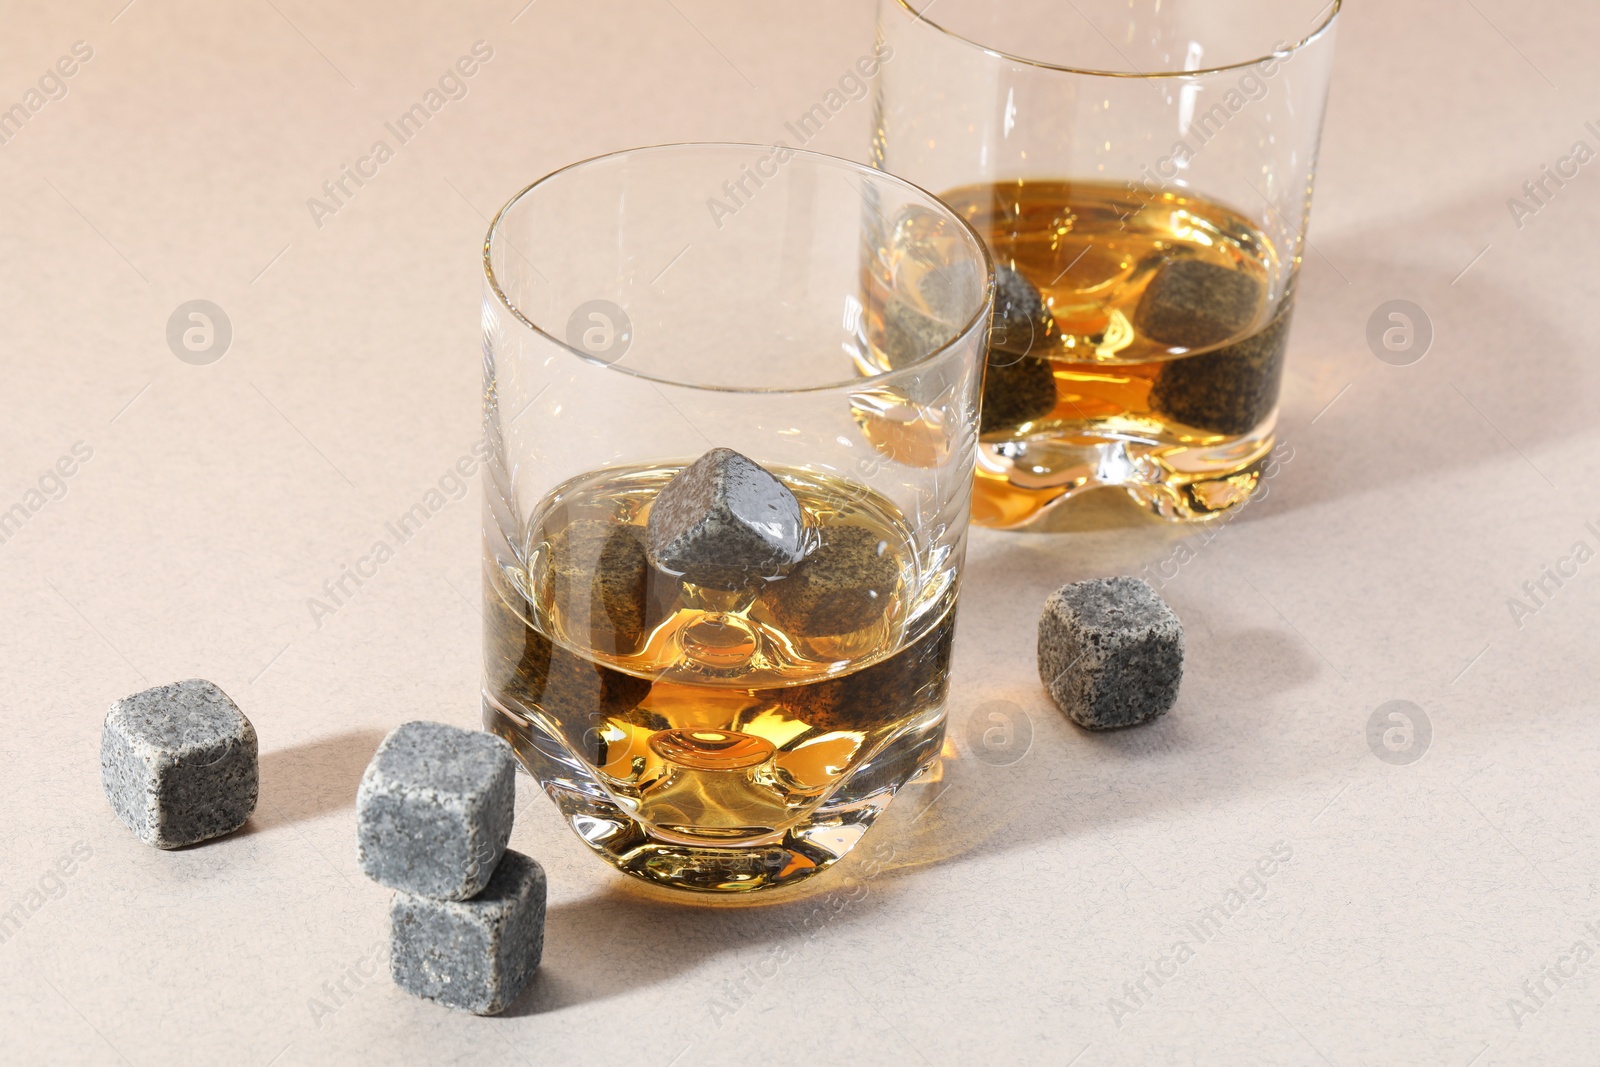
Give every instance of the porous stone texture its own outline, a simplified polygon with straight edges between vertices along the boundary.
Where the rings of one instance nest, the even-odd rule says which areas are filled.
[[[1058,401],[1056,382],[1050,361],[1037,356],[1017,354],[1004,349],[994,348],[989,350],[983,385],[979,432],[983,435],[1017,430],[1028,423],[1045,417],[1053,411]]]
[[[243,825],[254,810],[259,795],[258,738],[251,723],[219,686],[202,679],[191,679],[137,693],[112,704],[104,721],[101,750],[102,784],[116,816],[144,842],[162,849],[179,848],[229,833]]]
[[[514,1002],[538,967],[542,953],[547,890],[545,873],[537,862],[518,852],[507,850],[484,890],[467,901],[448,901],[401,892],[391,902],[391,973],[395,984],[412,995],[481,1015],[498,1014]]]
[[[545,545],[546,560],[541,573],[547,602],[557,605],[564,620],[589,619],[588,633],[570,635],[598,651],[627,656],[638,652],[650,627],[666,614],[658,609],[669,589],[676,592],[676,581],[652,567],[645,548],[645,530],[639,526],[586,518],[564,526]]]
[[[1188,257],[1164,262],[1146,288],[1135,311],[1134,324],[1142,335],[1164,346],[1197,349],[1226,342],[1248,327],[1255,316],[1262,297],[1262,286],[1254,277],[1237,270],[1202,260]]]
[[[941,221],[940,226],[948,235],[936,241],[935,262],[929,264],[917,283],[916,290],[925,305],[937,318],[952,320],[962,316],[964,309],[970,317],[977,299],[981,298],[984,282],[981,264],[971,260],[950,258],[960,255],[960,241],[953,228]]]
[[[1181,622],[1159,595],[1142,579],[1124,576],[1068,584],[1048,598],[1038,629],[1038,666],[1042,680],[1054,703],[1078,725],[1091,729],[1108,729],[1136,725],[1163,715],[1176,701],[1182,677],[1184,646]]]
[[[1165,363],[1156,377],[1151,393],[1152,408],[1169,418],[1211,433],[1236,436],[1246,433],[1263,423],[1276,407],[1281,385],[1292,310],[1285,305],[1271,324],[1260,333],[1222,349]]]
[[[900,577],[899,557],[892,547],[874,532],[859,526],[841,525],[820,529],[818,546],[784,578],[771,584],[764,597],[773,616],[791,636],[830,636],[852,633],[883,617]]]
[[[1056,384],[1050,360],[1029,353],[1035,349],[1046,351],[1056,328],[1039,292],[1019,271],[1004,265],[996,267],[996,294],[987,355],[979,429],[980,435],[1014,431],[1051,413],[1057,404]]]
[[[367,877],[397,890],[448,900],[463,900],[483,891],[504,851],[512,828],[514,809],[514,759],[509,745],[495,736],[438,723],[417,721],[398,726],[382,742],[363,776],[357,794],[359,863]]]
[[[732,449],[715,447],[674,476],[655,498],[647,523],[647,550],[650,563],[696,584],[725,589],[741,588],[754,580],[780,576],[801,559],[805,548],[802,510],[796,498],[783,483],[763,467]]]
[[[928,315],[903,299],[895,299],[888,302],[884,309],[882,351],[890,369],[900,369],[922,360],[951,342],[957,334],[957,328]]]
[[[989,343],[992,348],[1001,348],[1023,354],[1044,343],[1054,331],[1054,323],[1046,308],[1040,291],[1024,276],[1012,267],[1001,265],[996,267],[995,278],[996,282],[995,301]]]

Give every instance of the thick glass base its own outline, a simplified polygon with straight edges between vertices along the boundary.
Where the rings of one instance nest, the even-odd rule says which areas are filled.
[[[637,804],[609,789],[591,765],[568,748],[536,711],[523,712],[484,692],[485,728],[510,742],[527,771],[540,782],[579,838],[619,870],[658,886],[709,893],[746,893],[796,884],[824,870],[848,853],[887,807],[900,786],[917,777],[937,758],[943,741],[945,721],[943,707],[930,710],[884,740],[876,752],[853,769],[823,801],[783,828],[750,837],[728,829],[695,831],[647,822],[629,809]],[[722,792],[736,794],[745,768],[736,759],[723,769],[685,762],[680,789],[696,804],[700,825]],[[666,735],[650,742],[658,752],[670,750],[677,738]]]
[[[1143,508],[1162,519],[1175,522],[1209,521],[1242,505],[1258,485],[1274,445],[1276,412],[1249,433],[1202,445],[1158,442],[1131,435],[1086,433],[1066,438],[1045,438],[980,444],[974,491],[973,520],[979,525],[1007,529],[1030,529],[1045,524],[1050,513],[1078,494],[1104,487],[1122,488]]]

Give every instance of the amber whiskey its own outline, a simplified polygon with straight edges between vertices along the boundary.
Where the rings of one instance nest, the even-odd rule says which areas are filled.
[[[680,466],[612,468],[566,482],[536,508],[517,557],[525,563],[488,574],[487,719],[548,788],[578,834],[623,870],[665,885],[708,890],[759,889],[809,876],[845,854],[899,786],[934,758],[941,743],[955,596],[953,562],[918,559],[904,518],[890,502],[860,485],[795,469],[773,469],[801,503],[810,545],[805,560],[786,575],[730,590],[698,586],[653,567],[643,545],[652,502]]]
[[[1020,357],[1007,357],[998,374],[991,355],[991,380],[1026,379],[1029,366],[1054,380],[1054,394],[1037,401],[986,388],[985,405],[1009,413],[1000,427],[985,421],[975,496],[974,520],[992,526],[1023,526],[1062,498],[1087,485],[1123,484],[1151,509],[1171,519],[1206,518],[1235,506],[1249,496],[1273,443],[1273,427],[1292,304],[1292,264],[1285,264],[1257,223],[1224,206],[1180,191],[1151,195],[1119,185],[1073,181],[1025,181],[962,187],[943,196],[987,240],[997,265],[1013,267],[1040,291],[1049,314]]]

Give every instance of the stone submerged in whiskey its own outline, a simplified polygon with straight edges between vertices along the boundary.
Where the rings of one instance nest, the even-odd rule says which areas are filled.
[[[1013,267],[999,264],[996,268],[996,290],[989,342],[991,347],[1025,354],[1037,347],[1042,351],[1046,349],[1055,327],[1038,289]]]
[[[1292,314],[1292,302],[1285,300],[1269,327],[1230,346],[1164,364],[1157,376],[1150,397],[1153,408],[1176,421],[1219,435],[1243,435],[1264,421],[1277,405]]]
[[[893,299],[885,306],[882,345],[889,369],[898,369],[911,365],[948,344],[956,336],[956,328],[918,309],[903,299]]]
[[[491,578],[488,619],[488,720],[554,794],[578,831],[626,870],[679,884],[681,879],[784,881],[831,859],[827,851],[788,837],[824,805],[844,804],[847,822],[865,824],[888,798],[884,788],[913,776],[938,751],[953,629],[953,583],[940,582],[938,567],[921,576],[905,520],[892,503],[861,484],[786,466],[769,472],[799,504],[805,556],[776,575],[755,576],[741,563],[704,585],[637,558],[636,538],[646,537],[652,514],[683,467],[675,464],[601,470],[558,487],[530,521],[526,575],[508,582]],[[749,842],[789,857],[775,867],[730,874],[695,849],[742,849]],[[705,578],[716,557],[672,556]]]
[[[1051,361],[1033,352],[1048,353],[1055,327],[1039,291],[1021,274],[1010,266],[998,266],[996,272],[996,298],[983,386],[979,434],[1013,430],[1050,415],[1059,400]]]
[[[1167,259],[1155,272],[1144,291],[1134,313],[1134,326],[1149,338],[1164,345],[1193,350],[1217,345],[1238,337],[1254,320],[1262,294],[1262,287],[1253,277],[1233,269],[1194,258]]]
[[[644,531],[635,526],[615,524],[599,520],[579,520],[559,530],[550,541],[543,594],[549,600],[572,604],[586,594],[589,605],[588,638],[598,650],[627,655],[639,649],[651,620],[651,578],[663,579],[648,559]]]
[[[821,533],[821,542],[782,582],[774,583],[768,598],[771,614],[788,632],[805,636],[831,636],[857,631],[882,614],[900,578],[900,565],[888,545],[876,532],[859,526],[834,526]]]
[[[1183,189],[1152,196],[1107,182],[1030,179],[955,188],[941,196],[983,236],[997,263],[1010,267],[1039,290],[1054,328],[1026,352],[1048,362],[1057,398],[1047,411],[1044,368],[1025,379],[1026,363],[1011,367],[1009,383],[991,350],[973,514],[979,524],[1016,528],[1030,526],[1053,506],[1083,490],[1108,485],[1123,487],[1142,505],[1170,520],[1205,519],[1247,500],[1271,449],[1296,264],[1284,258],[1261,221]]]
[[[1157,375],[1149,398],[1154,409],[1180,423],[1218,434],[1237,435],[1246,433],[1265,420],[1277,403],[1292,306],[1285,300],[1270,324],[1263,330],[1221,348],[1166,363]],[[1159,267],[1139,302],[1134,319],[1136,327],[1160,343],[1191,349],[1207,348],[1237,337],[1253,323],[1262,295],[1262,285],[1246,274],[1197,259],[1170,260]]]

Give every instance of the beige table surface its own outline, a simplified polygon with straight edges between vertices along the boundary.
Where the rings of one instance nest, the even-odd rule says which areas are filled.
[[[710,910],[656,903],[590,855],[525,779],[513,842],[548,868],[552,905],[541,975],[510,1017],[478,1020],[403,996],[384,975],[386,894],[356,871],[352,806],[357,777],[384,731],[413,717],[478,721],[478,493],[450,502],[334,615],[314,621],[307,603],[445,475],[478,435],[478,248],[488,214],[526,181],[583,156],[644,143],[701,139],[772,141],[871,45],[871,6],[684,0],[319,4],[300,0],[9,0],[0,19],[0,106],[19,101],[80,40],[93,54],[0,150],[0,347],[4,360],[0,510],[22,502],[29,517],[0,547],[0,722],[0,1063],[762,1063],[1592,1063],[1600,1053],[1596,631],[1600,626],[1600,562],[1583,565],[1535,611],[1513,612],[1508,602],[1581,543],[1600,550],[1600,507],[1584,474],[1600,465],[1595,348],[1600,166],[1586,167],[1519,228],[1506,202],[1581,139],[1598,148],[1600,9],[1550,0],[1354,0],[1345,17],[1286,394],[1282,436],[1294,449],[1265,499],[1212,537],[1143,522],[1120,505],[1086,506],[1062,536],[975,535],[967,569],[951,707],[955,734],[991,700],[1022,708],[1033,747],[1011,768],[951,760],[939,785],[912,788],[853,858],[805,897],[768,908]],[[202,674],[234,694],[261,734],[263,799],[247,831],[175,854],[145,848],[113,819],[98,784],[98,734],[108,702],[133,690]],[[1034,620],[1047,592],[1064,581],[1152,566],[1176,553],[1190,559],[1162,589],[1188,626],[1189,667],[1177,709],[1154,727],[1103,737],[1075,730],[1046,703],[1034,672]],[[319,228],[305,204],[479,40],[494,54],[432,123]],[[1403,368],[1378,361],[1364,340],[1368,316],[1392,298],[1418,302],[1437,333],[1427,358]],[[223,359],[194,367],[169,352],[164,325],[179,303],[200,297],[224,308],[234,335]],[[1432,726],[1424,757],[1394,766],[1368,748],[1367,721],[1388,700],[1414,701]],[[824,148],[861,159],[870,109],[861,103],[827,127]],[[40,477],[78,448],[68,479]]]

